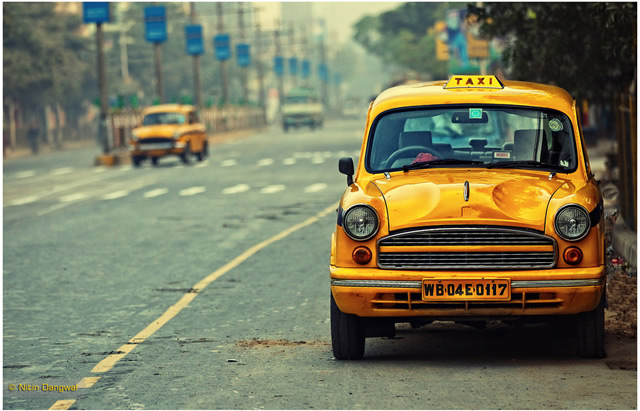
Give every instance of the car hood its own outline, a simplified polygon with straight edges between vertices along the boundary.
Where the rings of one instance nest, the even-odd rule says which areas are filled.
[[[168,138],[173,137],[176,131],[180,130],[185,127],[177,124],[167,124],[165,125],[155,125],[143,126],[135,128],[134,131],[138,137],[141,139],[153,137],[166,137]]]
[[[460,225],[469,224],[500,225],[524,227],[544,231],[547,206],[554,192],[568,180],[555,176],[549,181],[549,174],[534,171],[488,170],[449,170],[445,173],[428,170],[417,170],[392,175],[389,179],[383,178],[373,180],[385,199],[388,212],[389,230],[392,231],[414,227],[456,224]],[[464,187],[467,180],[469,185],[469,196],[467,201],[464,197]]]

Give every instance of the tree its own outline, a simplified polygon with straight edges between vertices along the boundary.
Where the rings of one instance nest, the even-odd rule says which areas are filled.
[[[428,74],[435,78],[446,78],[448,73],[448,66],[446,62],[437,61],[435,57],[435,35],[429,33],[429,29],[434,25],[436,21],[444,19],[445,12],[449,7],[448,3],[419,2],[415,3],[405,3],[393,10],[385,12],[377,16],[365,16],[356,23],[354,39],[369,52],[380,57],[384,62],[400,66],[406,69]]]
[[[637,3],[555,3],[484,3],[482,7],[469,6],[469,12],[478,15],[482,34],[489,37],[503,37],[507,43],[502,57],[510,78],[558,85],[568,90],[574,97],[594,101],[608,101],[615,92],[626,91],[635,83],[637,58],[636,37]]]

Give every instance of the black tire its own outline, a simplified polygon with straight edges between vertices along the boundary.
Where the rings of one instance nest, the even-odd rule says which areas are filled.
[[[205,157],[209,157],[209,148],[208,143],[206,140],[203,144],[203,156]]]
[[[185,147],[184,152],[180,155],[181,161],[185,164],[190,164],[191,162],[191,156],[192,156],[190,144],[188,142]]]
[[[204,158],[204,154],[203,151],[202,151],[195,153],[196,158],[198,162],[202,162]]]
[[[135,167],[139,167],[141,165],[142,159],[140,156],[131,156],[132,165]]]
[[[358,316],[350,314],[346,314],[340,311],[332,295],[331,296],[330,305],[332,348],[334,357],[339,360],[357,360],[363,358],[365,347],[365,330],[361,320]]]
[[[606,357],[605,346],[605,333],[604,320],[605,296],[603,295],[600,302],[596,308],[589,312],[578,314],[578,322],[577,351],[579,356],[586,358],[602,358]]]
[[[157,166],[159,161],[159,157],[151,157],[151,162],[153,166]]]

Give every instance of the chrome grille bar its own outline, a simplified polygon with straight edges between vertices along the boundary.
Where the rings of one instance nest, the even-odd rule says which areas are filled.
[[[557,248],[555,239],[536,232],[508,227],[493,227],[489,226],[467,227],[450,227],[422,228],[416,230],[394,233],[378,241],[378,264],[380,268],[389,269],[540,269],[555,267]],[[398,251],[397,247],[432,247],[435,246],[452,246],[451,251],[430,252],[414,250],[410,252]],[[457,251],[466,246],[504,246],[504,251]],[[508,250],[516,246],[550,246],[549,251],[537,251]],[[394,252],[385,251],[384,247],[395,247]]]

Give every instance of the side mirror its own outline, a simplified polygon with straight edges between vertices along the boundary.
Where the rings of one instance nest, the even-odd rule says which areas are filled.
[[[344,157],[339,160],[339,169],[340,173],[347,175],[347,183],[349,187],[353,182],[354,166],[352,157]]]

